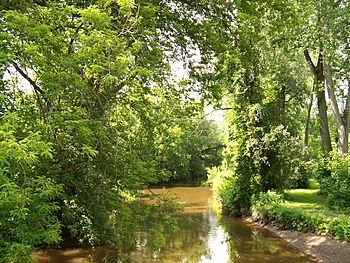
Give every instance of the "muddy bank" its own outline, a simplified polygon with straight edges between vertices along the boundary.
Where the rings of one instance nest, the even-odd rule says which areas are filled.
[[[336,241],[326,236],[321,236],[310,233],[304,233],[295,231],[287,230],[282,230],[275,226],[270,224],[262,225],[262,226],[280,237],[296,248],[315,258],[320,262],[325,263],[350,263],[350,243]],[[247,221],[252,223],[257,224],[248,217]]]

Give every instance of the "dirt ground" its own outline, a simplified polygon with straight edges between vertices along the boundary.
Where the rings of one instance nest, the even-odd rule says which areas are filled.
[[[320,262],[327,263],[350,263],[350,244],[345,242],[339,242],[325,236],[320,236],[309,233],[303,233],[295,231],[285,230],[279,230],[276,226],[270,225],[264,225],[263,227],[269,230],[279,236],[285,240],[290,244],[298,249],[315,258]]]

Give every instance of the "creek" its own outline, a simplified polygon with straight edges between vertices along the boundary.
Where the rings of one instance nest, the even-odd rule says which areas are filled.
[[[207,187],[172,187],[170,188],[151,189],[155,194],[171,196],[184,205],[184,210],[179,219],[179,231],[173,232],[165,237],[166,246],[156,252],[147,247],[147,240],[140,240],[136,249],[128,252],[125,260],[119,262],[113,254],[113,249],[99,248],[51,249],[34,253],[32,258],[39,263],[59,263],[122,262],[149,263],[153,262],[168,263],[212,262],[219,263],[305,263],[316,261],[290,246],[286,242],[264,228],[246,222],[242,220],[228,217],[216,213],[216,207],[211,190]]]

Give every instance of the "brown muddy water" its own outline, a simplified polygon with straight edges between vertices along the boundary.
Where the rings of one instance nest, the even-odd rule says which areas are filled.
[[[184,205],[184,211],[179,221],[180,230],[165,236],[166,246],[160,250],[154,251],[147,247],[147,240],[139,240],[137,248],[129,252],[125,260],[117,260],[113,250],[104,248],[82,249],[54,249],[33,253],[33,259],[39,263],[100,263],[104,262],[149,263],[153,262],[166,263],[195,263],[200,262],[205,263],[209,262],[220,263],[307,263],[316,261],[291,247],[284,241],[265,229],[239,220],[219,215],[215,211],[215,205],[210,188],[204,187],[171,187],[173,188],[151,189],[155,194],[172,196]]]

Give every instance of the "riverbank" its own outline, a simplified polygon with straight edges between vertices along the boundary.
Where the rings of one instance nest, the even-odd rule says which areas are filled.
[[[283,196],[272,192],[262,193],[253,199],[251,210],[253,219],[256,221],[260,221],[267,224],[272,222],[276,223],[285,229],[296,230],[302,232],[310,232],[319,235],[326,235],[336,240],[345,241],[350,243],[350,220],[349,211],[331,210],[326,206],[324,198],[318,194],[318,190],[302,189],[287,190],[287,199],[283,198]],[[319,201],[315,204],[315,199]]]
[[[292,246],[308,255],[312,256],[320,262],[325,263],[350,263],[350,244],[345,242],[336,241],[326,236],[317,235],[310,233],[304,233],[296,231],[288,230],[284,230],[280,229],[277,225],[269,224],[262,224],[254,222],[252,218],[247,218],[246,220],[251,223],[260,225],[266,229],[267,229],[283,239],[287,242]]]
[[[252,216],[247,220],[251,222],[258,222],[267,229],[276,234],[293,246],[309,255],[317,258],[320,262],[329,263],[350,263],[350,219],[348,211],[340,211],[330,210],[326,205],[326,197],[319,194],[319,189],[295,189],[286,191],[285,197],[272,192],[262,193],[253,200],[252,209]]]

